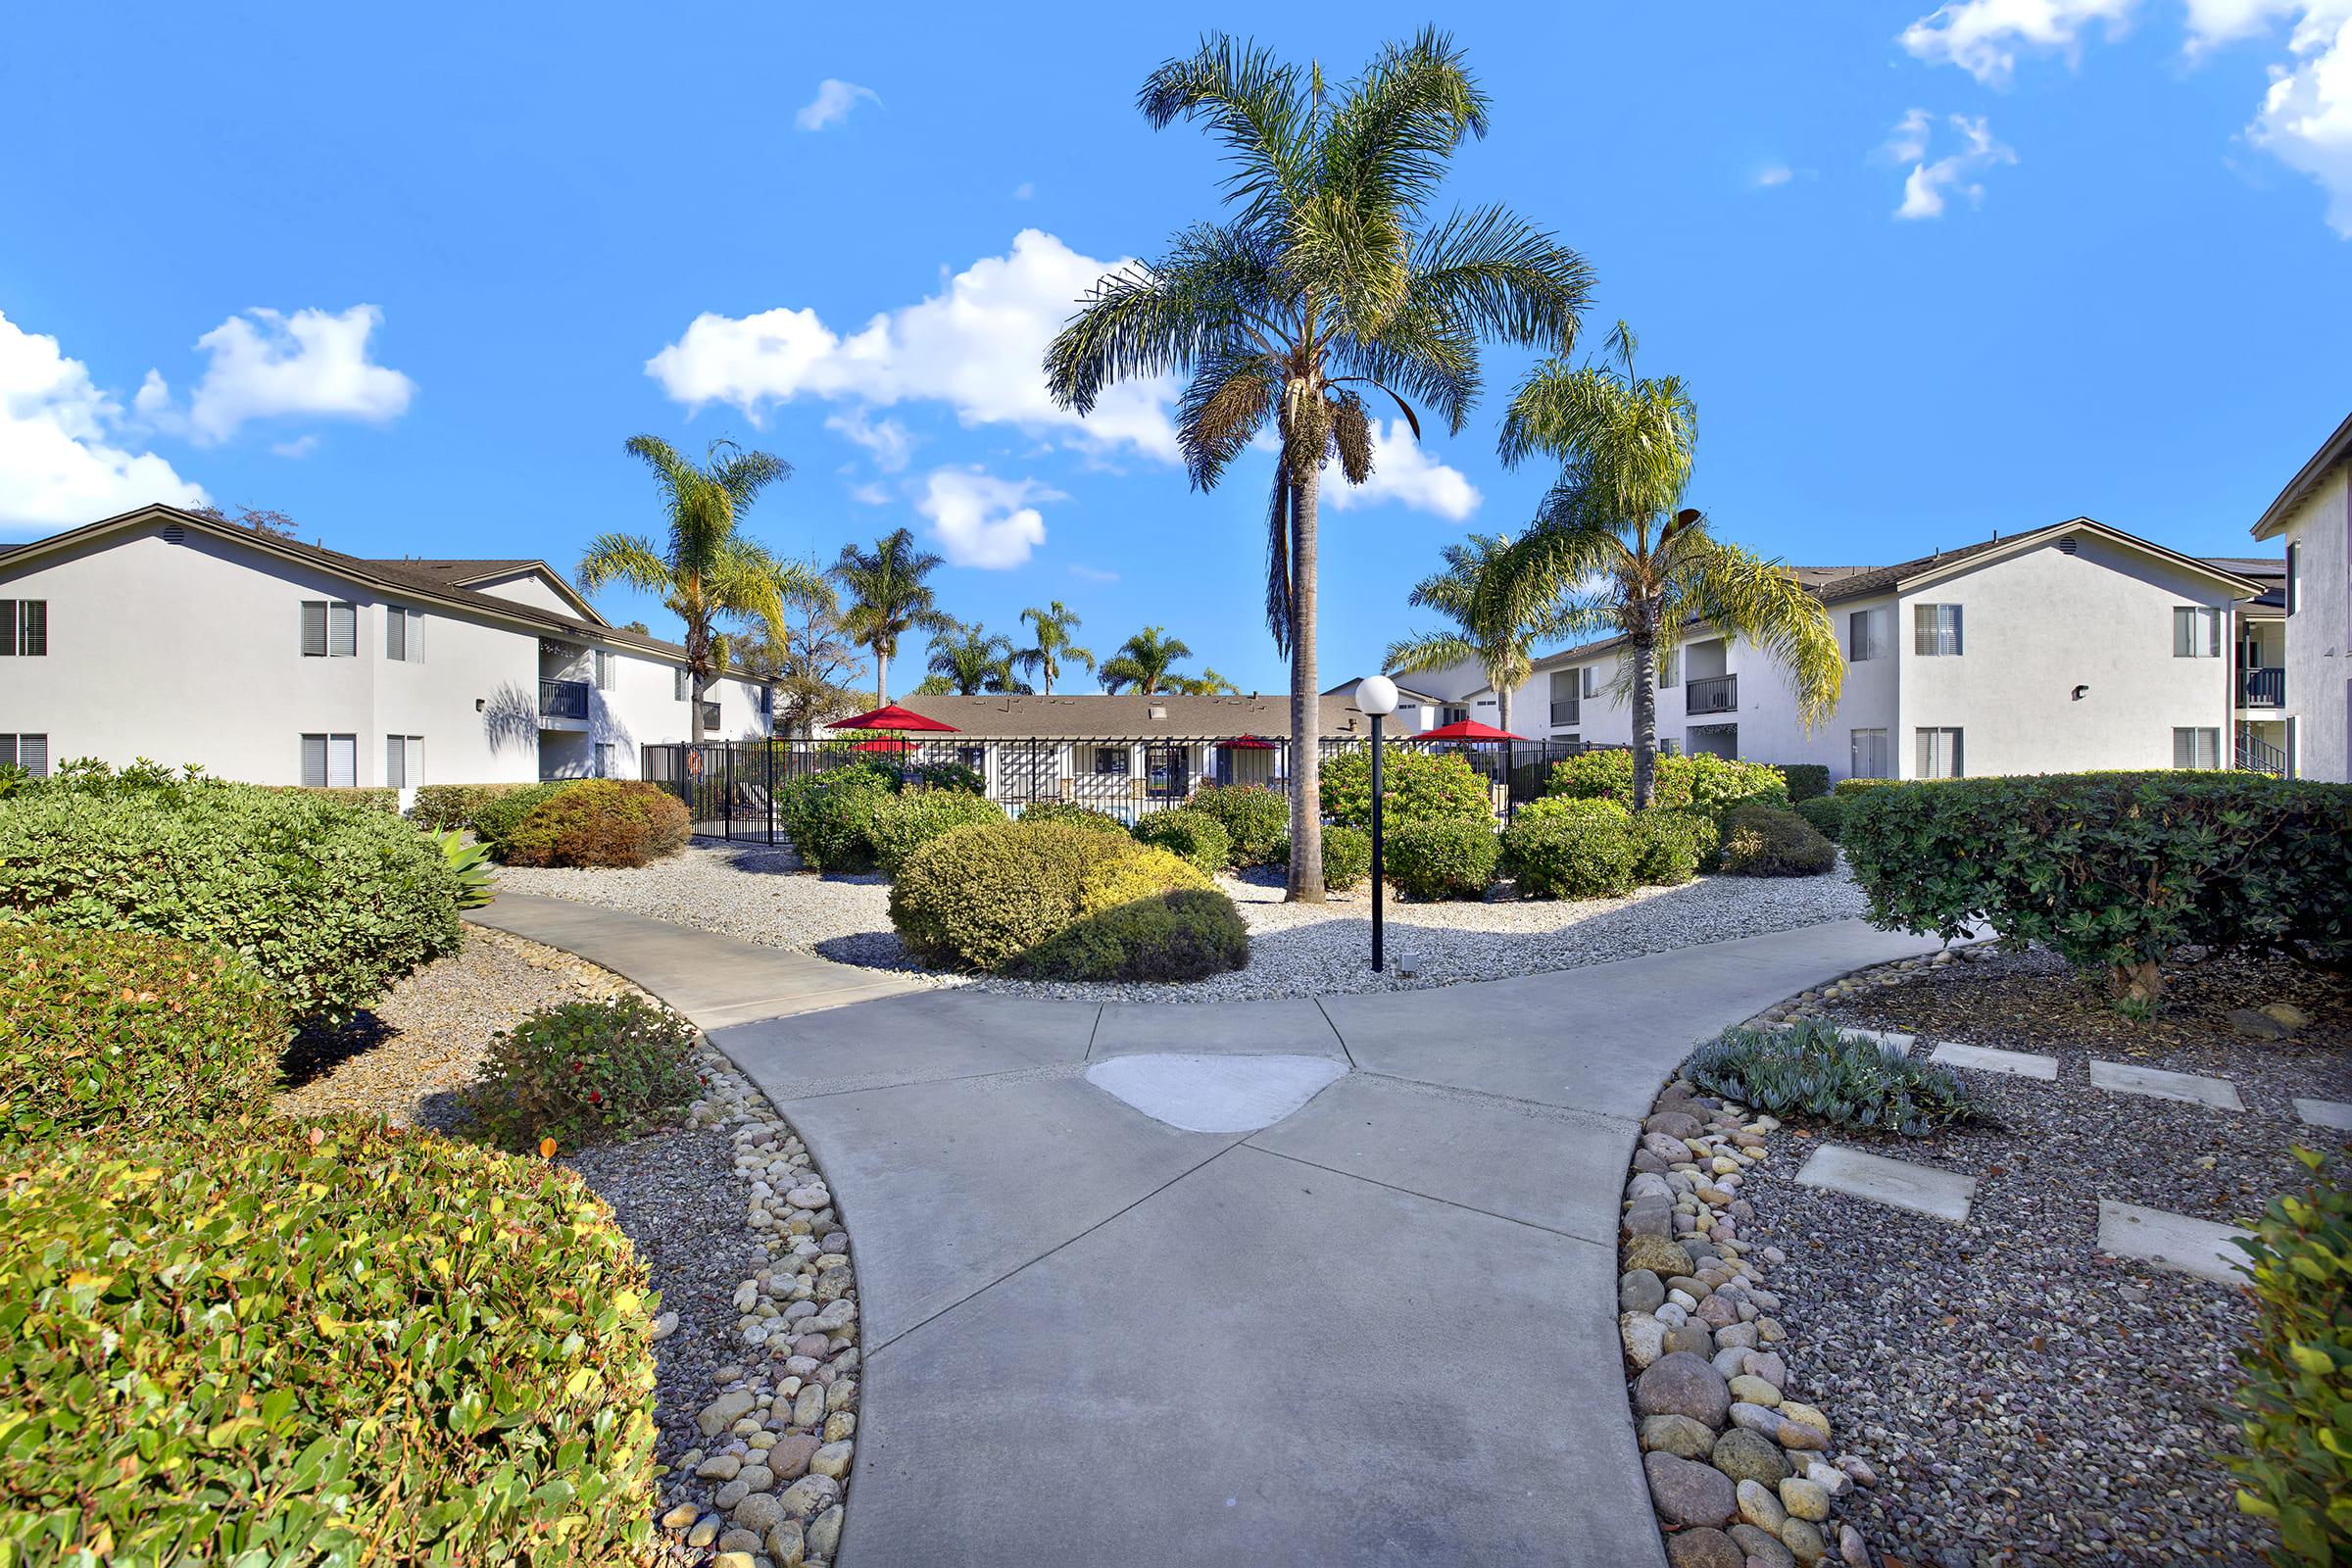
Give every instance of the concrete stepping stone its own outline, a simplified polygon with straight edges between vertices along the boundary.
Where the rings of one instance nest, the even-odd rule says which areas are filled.
[[[2228,1110],[2243,1110],[2243,1104],[2231,1082],[2218,1078],[2143,1067],[2093,1058],[2090,1063],[2090,1079],[2094,1088],[2201,1104]]]
[[[2098,1249],[2107,1253],[2229,1285],[2244,1284],[2249,1277],[2247,1255],[2231,1242],[2252,1234],[2236,1227],[2102,1199],[2099,1205]]]
[[[1937,1045],[1929,1056],[1932,1061],[1959,1068],[1999,1073],[2046,1082],[2055,1081],[2059,1064],[2054,1056],[1944,1042]]]
[[[1909,1163],[1838,1145],[1824,1145],[1810,1155],[1795,1177],[1797,1182],[1957,1223],[1966,1221],[1977,1185],[1976,1179],[1938,1168]]]
[[[2298,1117],[2307,1124],[2339,1130],[2352,1131],[2352,1102],[2335,1102],[2312,1099],[2296,1098],[2292,1102]]]
[[[1348,1070],[1345,1063],[1328,1057],[1289,1054],[1247,1056],[1174,1054],[1141,1054],[1099,1061],[1085,1071],[1086,1081],[1148,1116],[1181,1130],[1205,1133],[1255,1132],[1289,1116]]]

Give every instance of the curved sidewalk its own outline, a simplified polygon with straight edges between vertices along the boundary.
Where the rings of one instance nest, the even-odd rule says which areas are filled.
[[[1845,921],[1541,975],[1387,994],[1176,1005],[1049,1002],[933,987],[592,906],[505,894],[468,918],[568,951],[625,975],[692,1017],[791,1119],[818,1159],[855,1236],[865,1369],[843,1568],[923,1564],[1663,1564],[1627,1408],[1615,1328],[1618,1200],[1640,1118],[1693,1042],[1833,975],[1938,946]],[[1252,1133],[1193,1133],[1154,1119],[1088,1081],[1089,1065],[1140,1053],[1327,1057],[1339,1075],[1298,1110]]]

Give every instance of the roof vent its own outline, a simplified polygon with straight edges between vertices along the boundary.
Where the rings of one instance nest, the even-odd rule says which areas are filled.
[[[183,525],[176,522],[165,524],[161,532],[161,537],[167,544],[181,545],[185,543],[186,531]]]
[[[2079,550],[2079,539],[2075,536],[2069,535],[2062,538],[2057,545],[2057,549],[2063,554],[2070,557],[2077,555]]]
[[[1163,705],[1153,704],[1148,710],[1150,718],[1155,721],[1165,721],[1169,715],[1167,710]]]

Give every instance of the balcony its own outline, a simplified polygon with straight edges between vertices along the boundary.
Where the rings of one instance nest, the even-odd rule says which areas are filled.
[[[1686,712],[1690,715],[1729,713],[1738,710],[1737,674],[1711,677],[1692,677],[1686,682]]]
[[[2285,669],[2277,666],[2241,667],[2238,672],[2239,687],[2238,706],[2247,709],[2276,709],[2284,707]]]
[[[542,717],[585,721],[589,715],[590,686],[586,681],[542,678],[540,682],[539,710]]]

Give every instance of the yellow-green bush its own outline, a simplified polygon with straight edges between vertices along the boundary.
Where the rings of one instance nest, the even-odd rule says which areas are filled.
[[[910,789],[877,799],[868,837],[880,869],[893,874],[911,851],[958,827],[1005,820],[1003,809],[976,793],[955,788]]]
[[[518,783],[424,785],[417,788],[410,814],[420,826],[437,829],[473,827],[475,814],[492,801],[522,790],[538,788],[536,784]]]
[[[1165,849],[1211,875],[1224,870],[1231,860],[1231,839],[1222,823],[1213,815],[1181,807],[1146,813],[1139,817],[1132,833],[1138,842]]]
[[[1424,750],[1408,746],[1393,746],[1384,751],[1382,768],[1385,829],[1394,829],[1404,823],[1443,820],[1485,822],[1491,829],[1494,803],[1488,783],[1458,753]],[[1320,802],[1325,820],[1339,825],[1368,829],[1372,821],[1369,750],[1355,750],[1325,760],[1320,776]]]
[[[1176,856],[1132,840],[1059,822],[1006,822],[960,827],[913,851],[902,863],[891,889],[892,922],[910,952],[925,962],[953,968],[997,969],[1080,920],[1120,905],[1174,891],[1211,888],[1210,878]]]
[[[165,1143],[49,1144],[0,1177],[0,1559],[25,1564],[211,1564],[543,1565],[629,1561],[650,1538],[654,1430],[648,1278],[604,1205],[572,1175],[549,1164],[349,1119],[315,1125],[258,1118],[217,1122],[201,1137]]]
[[[1261,784],[1219,784],[1211,782],[1199,785],[1186,802],[1187,808],[1215,817],[1226,830],[1230,843],[1231,863],[1240,867],[1288,861],[1290,810],[1287,795]]]
[[[270,1094],[289,1032],[286,1017],[258,969],[230,955],[144,932],[81,931],[29,923],[0,926],[0,1137],[45,1138],[66,1134],[137,1134],[172,1128],[250,1107]]]

